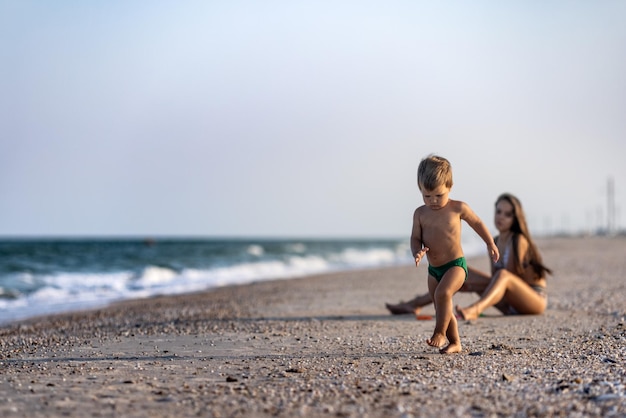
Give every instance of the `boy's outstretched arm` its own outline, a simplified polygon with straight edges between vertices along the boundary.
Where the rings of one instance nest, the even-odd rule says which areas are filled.
[[[481,238],[486,243],[488,252],[490,257],[494,263],[499,260],[499,251],[488,229],[484,223],[474,212],[467,204],[464,204],[464,208],[462,217],[470,226]]]

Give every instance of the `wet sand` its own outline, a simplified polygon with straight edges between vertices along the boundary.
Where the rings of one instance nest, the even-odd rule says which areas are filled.
[[[0,327],[0,416],[31,417],[69,416],[130,417],[209,416],[213,417],[326,416],[341,417],[504,416],[626,416],[626,238],[557,238],[538,241],[546,263],[556,274],[549,279],[549,306],[544,315],[505,317],[492,308],[476,321],[459,321],[463,353],[443,356],[424,342],[432,334],[434,320],[417,321],[412,315],[390,316],[383,303],[405,300],[426,289],[426,267],[402,267],[337,273],[300,279],[272,281],[222,288],[203,293],[125,302],[98,310],[39,318]],[[454,302],[464,305],[475,299],[476,295],[456,294]],[[470,265],[488,270],[487,256],[470,260]],[[435,313],[429,306],[422,313]]]

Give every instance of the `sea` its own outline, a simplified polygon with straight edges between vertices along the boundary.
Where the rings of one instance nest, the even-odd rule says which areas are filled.
[[[0,239],[0,325],[36,316],[102,307],[113,302],[129,299],[147,298],[158,295],[173,295],[208,290],[216,287],[241,284],[270,279],[291,279],[310,275],[348,270],[407,265],[412,263],[408,239],[292,239],[210,238],[163,238],[155,239],[133,238],[62,238],[20,239]],[[484,247],[481,242],[463,243],[466,256],[479,254]]]

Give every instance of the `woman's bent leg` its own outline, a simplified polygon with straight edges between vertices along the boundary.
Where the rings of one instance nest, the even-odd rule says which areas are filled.
[[[532,289],[524,280],[512,273],[506,270],[501,270],[496,273],[490,285],[480,299],[473,304],[465,308],[456,307],[457,313],[466,320],[477,318],[488,307],[497,305],[499,302],[504,301],[514,308],[519,314],[537,314],[541,313],[545,310],[546,300]]]

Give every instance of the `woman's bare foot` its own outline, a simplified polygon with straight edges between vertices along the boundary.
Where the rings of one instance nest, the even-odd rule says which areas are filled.
[[[478,318],[480,313],[477,309],[473,307],[461,308],[458,304],[455,308],[456,313],[463,319],[466,320],[472,320]]]
[[[446,336],[442,334],[436,333],[430,338],[431,339],[426,340],[427,344],[431,346],[439,348],[439,347],[443,347],[446,344],[447,340]]]
[[[460,343],[451,343],[439,351],[442,354],[447,354],[458,353],[462,351],[462,347]]]
[[[391,314],[395,315],[408,314],[413,314],[417,315],[421,309],[420,307],[415,307],[408,302],[403,302],[396,304],[392,304],[386,303],[385,306],[389,310]]]

